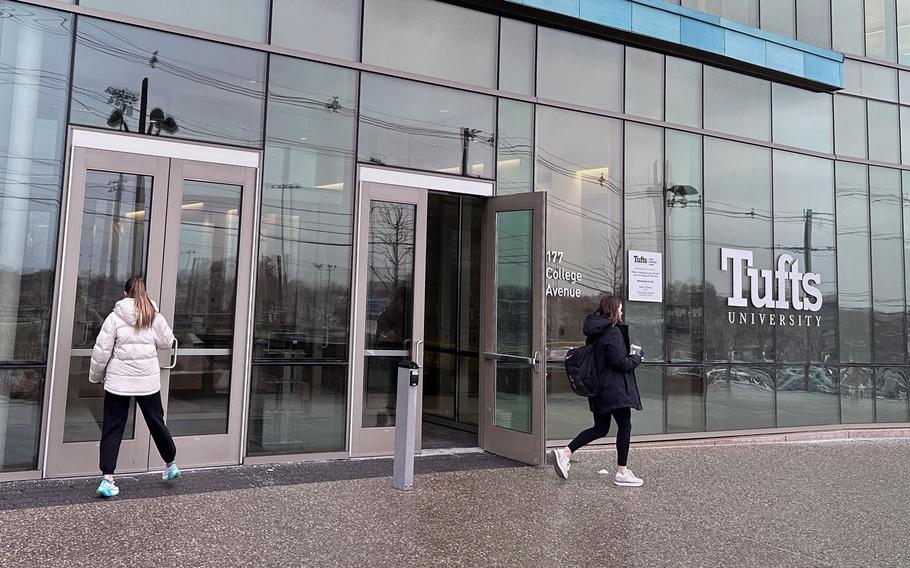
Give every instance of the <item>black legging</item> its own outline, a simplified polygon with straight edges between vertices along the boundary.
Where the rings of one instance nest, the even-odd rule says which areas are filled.
[[[618,456],[618,465],[624,467],[627,463],[631,432],[631,408],[622,408],[603,414],[594,413],[594,426],[581,432],[572,440],[568,446],[573,453],[597,439],[606,437],[609,431],[611,415],[616,422],[618,429],[616,439],[616,444]]]

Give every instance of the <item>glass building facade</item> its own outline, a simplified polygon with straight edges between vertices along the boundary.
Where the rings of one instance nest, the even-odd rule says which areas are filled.
[[[0,472],[53,471],[55,423],[66,423],[63,441],[92,441],[98,434],[98,394],[81,383],[86,350],[127,275],[146,270],[155,254],[156,197],[165,186],[140,171],[87,170],[78,227],[69,223],[76,130],[258,155],[250,207],[234,185],[183,185],[182,221],[167,234],[184,234],[172,262],[178,279],[173,322],[202,347],[199,366],[183,363],[182,395],[171,386],[172,420],[185,419],[187,435],[220,433],[220,421],[238,421],[238,456],[217,463],[290,456],[383,454],[384,450],[356,451],[367,426],[394,425],[393,384],[387,380],[391,335],[415,335],[400,310],[422,309],[424,448],[445,428],[442,445],[483,446],[486,276],[495,273],[500,354],[525,343],[536,321],[544,331],[539,375],[498,363],[493,421],[517,432],[536,428],[522,400],[540,387],[545,440],[555,445],[591,424],[586,400],[573,394],[563,371],[564,352],[583,341],[582,322],[604,293],[630,296],[630,257],[643,251],[660,257],[659,301],[625,301],[632,339],[646,351],[646,363],[637,373],[645,410],[633,416],[633,435],[667,437],[910,422],[910,276],[910,30],[910,0],[667,1],[667,13],[716,17],[790,50],[843,52],[842,84],[824,86],[785,70],[673,49],[669,40],[621,33],[523,2],[452,3],[434,0],[254,0],[143,3],[88,0],[56,2],[0,0],[0,231]],[[524,296],[534,271],[518,262],[487,262],[485,215],[496,198],[546,193],[545,249],[540,253],[543,304]],[[491,186],[488,196],[438,186],[415,208],[363,206],[367,189],[383,196],[383,181],[366,180],[364,168]],[[530,221],[517,215],[496,220],[496,239],[515,238],[515,255],[532,254]],[[237,344],[227,314],[242,314],[248,304],[249,333]],[[73,278],[65,278],[67,242],[81,233]],[[73,281],[74,321],[60,320]],[[245,252],[250,253],[248,288],[238,285]],[[231,350],[243,348],[244,359],[232,368]],[[248,252],[239,226],[253,227]],[[64,375],[54,357],[73,361]]]

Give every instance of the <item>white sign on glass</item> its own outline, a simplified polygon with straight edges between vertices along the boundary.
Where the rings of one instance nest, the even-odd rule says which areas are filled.
[[[663,301],[662,253],[630,250],[628,258],[629,274],[629,301],[654,302],[659,303]]]

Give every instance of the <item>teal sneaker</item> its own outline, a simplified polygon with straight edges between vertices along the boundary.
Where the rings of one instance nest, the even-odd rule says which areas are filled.
[[[101,482],[96,491],[97,494],[103,497],[107,498],[117,496],[119,493],[119,489],[113,481],[103,478]]]
[[[167,481],[172,480],[180,476],[181,472],[175,463],[167,467],[162,474],[162,480]]]

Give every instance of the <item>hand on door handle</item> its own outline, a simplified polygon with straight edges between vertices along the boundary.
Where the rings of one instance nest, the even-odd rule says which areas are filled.
[[[170,370],[175,368],[177,362],[178,342],[177,338],[175,336],[171,347],[173,351],[170,362],[168,366],[160,367],[165,370]]]

